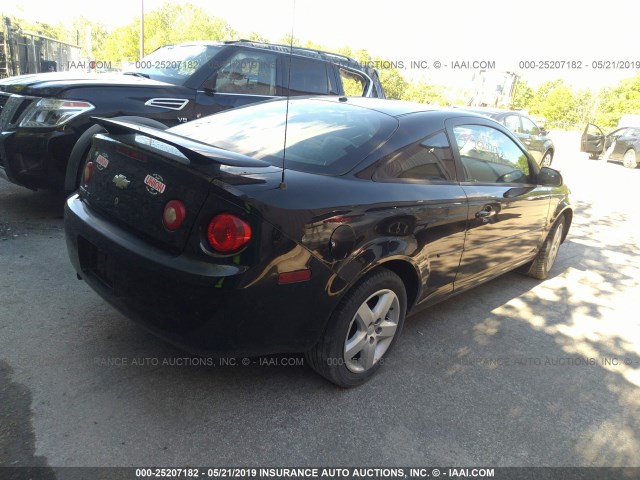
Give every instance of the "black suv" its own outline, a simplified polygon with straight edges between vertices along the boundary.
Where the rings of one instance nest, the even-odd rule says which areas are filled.
[[[18,76],[0,81],[0,175],[12,182],[32,189],[43,188],[72,191],[77,188],[81,170],[93,135],[103,130],[90,117],[116,117],[156,128],[164,128],[231,108],[276,97],[304,95],[352,95],[385,98],[376,70],[360,64],[352,58],[332,53],[289,46],[240,40],[225,42],[190,42],[162,47],[135,64],[129,71],[112,75],[89,75],[66,72]]]

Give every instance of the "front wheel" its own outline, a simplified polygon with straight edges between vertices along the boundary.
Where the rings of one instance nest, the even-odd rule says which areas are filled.
[[[552,163],[553,155],[552,151],[547,151],[543,157],[541,163],[541,167],[550,167]]]
[[[565,220],[563,215],[555,224],[549,233],[543,245],[534,260],[526,266],[524,273],[529,276],[542,280],[547,277],[555,261],[561,244],[564,231],[564,226]]]
[[[406,314],[406,291],[402,280],[394,273],[384,268],[372,273],[346,294],[332,315],[324,333],[316,345],[306,353],[307,361],[316,372],[340,387],[352,387],[362,384],[372,377],[384,362],[385,356],[400,335]]]
[[[627,168],[636,168],[638,164],[637,159],[636,153],[633,149],[629,149],[624,155],[623,160],[623,166]]]

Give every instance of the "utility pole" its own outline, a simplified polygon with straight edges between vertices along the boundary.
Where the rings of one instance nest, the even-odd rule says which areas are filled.
[[[140,49],[139,54],[141,60],[144,56],[144,0],[141,0],[141,7],[140,28],[140,36],[139,45]]]

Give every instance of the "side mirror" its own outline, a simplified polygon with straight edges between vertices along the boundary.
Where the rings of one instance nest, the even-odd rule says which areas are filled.
[[[562,176],[559,171],[553,169],[548,167],[542,167],[538,174],[538,184],[545,186],[553,186],[555,187],[563,185],[563,180]]]
[[[540,135],[541,135],[545,136],[549,134],[549,131],[545,128],[540,128]]]
[[[217,78],[217,74],[214,74],[203,83],[201,88],[205,93],[210,94],[210,95],[215,93],[215,89]]]

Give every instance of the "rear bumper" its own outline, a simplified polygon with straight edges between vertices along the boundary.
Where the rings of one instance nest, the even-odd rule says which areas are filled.
[[[225,356],[246,356],[305,351],[315,343],[322,331],[337,299],[317,300],[324,290],[320,284],[329,280],[321,273],[330,271],[320,264],[310,266],[315,275],[311,282],[279,286],[272,274],[261,275],[248,286],[240,286],[248,268],[242,266],[213,264],[185,254],[174,256],[147,243],[92,211],[76,194],[67,200],[65,211],[65,227],[67,247],[72,264],[85,281],[106,300],[126,315],[166,340],[186,350],[199,354]]]

